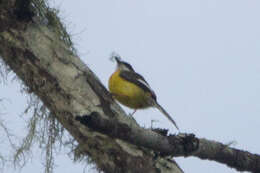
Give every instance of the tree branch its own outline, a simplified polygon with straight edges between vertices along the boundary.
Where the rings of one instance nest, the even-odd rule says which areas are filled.
[[[203,159],[214,160],[218,162],[223,163],[240,171],[246,170],[253,172],[260,172],[260,168],[259,155],[255,155],[248,152],[238,150],[217,142],[197,138],[192,135],[174,135],[164,136],[146,129],[140,128],[131,118],[127,117],[121,109],[113,100],[108,92],[89,68],[72,52],[72,48],[61,39],[60,32],[55,32],[61,28],[51,22],[51,18],[46,18],[46,22],[39,22],[35,19],[33,20],[35,12],[28,12],[32,8],[25,8],[25,11],[18,9],[24,6],[14,0],[0,0],[0,44],[0,56],[4,61],[28,87],[28,91],[37,95],[60,122],[79,143],[82,147],[86,155],[90,156],[95,162],[99,168],[105,172],[159,172],[157,171],[178,173],[183,172],[176,163],[170,161],[164,157],[165,155],[180,156],[195,156]],[[46,9],[48,14],[52,13]],[[27,14],[23,19],[23,14]]]
[[[251,172],[256,173],[260,172],[260,155],[256,154],[253,154],[246,151],[236,149],[228,146],[219,142],[209,140],[202,138],[203,139],[199,139],[200,146],[197,151],[191,154],[191,156],[194,156],[203,159],[210,160],[225,164],[230,167],[235,169],[239,171],[247,171]]]
[[[162,156],[169,155],[177,157],[180,156],[188,157],[189,156],[194,156],[203,159],[215,161],[226,165],[239,171],[260,172],[260,156],[258,155],[232,148],[227,145],[217,142],[201,138],[197,138],[192,134],[167,135],[167,132],[161,133],[159,134],[149,129],[138,128],[129,126],[129,125],[108,119],[104,119],[96,112],[94,112],[89,115],[81,116],[77,116],[76,119],[89,128],[107,135],[113,138],[121,139],[136,145],[152,149],[154,151],[158,152]]]
[[[75,120],[76,115],[88,114],[94,111],[98,111],[103,118],[112,119],[138,127],[132,120],[127,117],[119,106],[113,102],[108,92],[89,68],[73,53],[72,48],[65,44],[59,27],[53,20],[54,16],[50,17],[51,12],[49,8],[45,9],[48,14],[48,18],[38,20],[36,16],[30,16],[33,20],[23,19],[23,13],[18,8],[15,0],[0,0],[0,44],[0,56],[4,61],[28,87],[28,92],[36,94],[48,108],[57,119],[79,143],[85,155],[89,156],[96,164],[99,169],[109,173],[121,172],[130,173],[141,173],[145,172],[154,173],[159,171],[164,172],[181,173],[182,171],[176,163],[162,157],[155,158],[155,154],[150,150],[126,143],[121,140],[116,140],[108,136],[101,133],[95,132]],[[38,14],[34,11],[33,13],[25,13],[28,14]]]

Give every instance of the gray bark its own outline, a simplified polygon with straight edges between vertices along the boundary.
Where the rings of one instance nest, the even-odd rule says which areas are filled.
[[[117,104],[114,103],[109,94],[91,70],[75,55],[74,55],[69,47],[61,41],[54,28],[40,23],[36,23],[31,20],[31,16],[24,11],[16,11],[17,9],[15,1],[0,1],[0,56],[4,61],[29,88],[29,90],[38,96],[59,121],[78,142],[84,150],[84,151],[96,164],[99,169],[105,172],[122,172],[126,173],[163,172],[182,173],[181,169],[173,162],[158,156],[156,159],[152,150],[142,148],[123,141],[92,130],[83,125],[78,121],[74,120],[76,116],[88,114],[94,111],[99,113],[103,118],[107,118],[122,122],[139,129],[138,125],[126,116]],[[18,16],[22,13],[28,17]]]
[[[174,161],[166,158],[163,156],[194,156],[203,159],[213,160],[227,165],[240,171],[260,172],[260,156],[256,154],[252,154],[248,152],[235,149],[217,142],[204,139],[199,139],[192,135],[180,134],[167,136],[162,130],[160,133],[139,127],[133,119],[129,118],[113,100],[109,93],[90,69],[74,54],[69,45],[65,44],[61,37],[59,30],[53,25],[49,25],[50,21],[40,22],[34,19],[35,15],[29,7],[31,0],[0,0],[0,56],[4,61],[28,87],[30,92],[36,94],[54,115],[57,119],[78,142],[86,155],[92,158],[99,169],[109,173],[120,172],[126,173],[161,172],[179,173],[183,172]]]

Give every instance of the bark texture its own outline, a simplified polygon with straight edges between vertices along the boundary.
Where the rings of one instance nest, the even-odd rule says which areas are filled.
[[[139,127],[131,118],[127,117],[117,104],[113,100],[108,92],[89,68],[76,56],[68,45],[62,39],[58,28],[51,24],[50,17],[45,20],[37,20],[37,16],[30,5],[31,0],[0,0],[0,56],[4,61],[28,87],[30,92],[36,94],[61,123],[78,142],[85,153],[87,155],[93,159],[99,169],[107,173],[149,173],[162,172],[181,173],[182,171],[174,161],[165,158],[165,156],[194,156],[203,159],[213,160],[227,165],[240,171],[260,172],[260,159],[259,155],[235,149],[217,142],[204,139],[200,139],[191,134],[167,135],[167,131],[159,130],[153,131]]]
[[[88,114],[94,111],[99,112],[102,117],[112,119],[123,122],[129,125],[139,128],[133,121],[125,116],[123,112],[118,105],[114,103],[107,91],[92,72],[77,56],[73,54],[70,48],[62,42],[55,30],[51,25],[33,21],[33,13],[25,5],[30,1],[0,0],[0,56],[4,61],[29,88],[30,92],[36,94],[69,132],[79,143],[87,155],[95,161],[97,167],[105,172],[110,173],[123,172],[121,173],[168,172],[181,173],[180,168],[173,162],[161,157],[156,157],[152,150],[142,148],[122,141],[94,131],[87,128],[74,118],[79,115]]]
[[[75,118],[80,122],[93,130],[98,131],[109,136],[127,141],[138,146],[142,146],[151,149],[156,152],[161,156],[169,155],[174,156],[185,156],[183,157],[194,156],[203,159],[215,161],[226,165],[239,171],[248,171],[256,173],[260,172],[260,156],[256,154],[249,153],[249,152],[236,149],[224,144],[212,140],[208,140],[203,138],[196,138],[194,134],[189,134],[167,135],[167,131],[160,129],[149,130],[134,128],[123,123],[118,122],[107,119],[103,119],[96,111],[91,114],[86,116],[82,116]],[[156,133],[152,132],[155,131]]]

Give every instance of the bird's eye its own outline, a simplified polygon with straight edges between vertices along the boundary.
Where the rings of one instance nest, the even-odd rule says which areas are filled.
[[[131,65],[125,62],[122,63],[129,69],[129,70],[134,71],[134,70]]]

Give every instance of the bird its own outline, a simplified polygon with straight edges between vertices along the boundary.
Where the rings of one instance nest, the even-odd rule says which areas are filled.
[[[150,86],[144,78],[143,76],[136,72],[130,64],[126,62],[121,60],[121,58],[118,54],[112,53],[111,59],[113,59],[117,62],[117,66],[115,71],[110,77],[108,83],[108,87],[111,94],[113,98],[117,100],[120,103],[130,108],[134,109],[133,113],[130,115],[132,115],[139,109],[143,109],[151,107],[153,107],[157,108],[160,112],[166,116],[171,123],[179,130],[179,129],[176,123],[172,118],[161,105],[157,102],[157,98],[154,91],[152,90]]]

